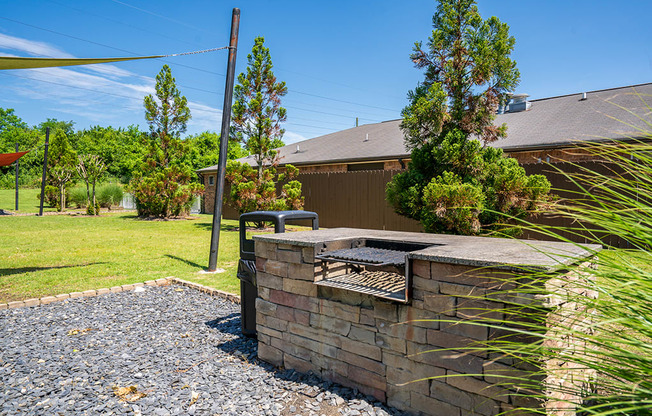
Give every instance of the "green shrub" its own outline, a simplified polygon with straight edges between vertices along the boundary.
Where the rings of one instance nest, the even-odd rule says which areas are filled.
[[[119,206],[122,200],[123,196],[123,190],[121,186],[117,184],[113,183],[108,183],[100,186],[96,193],[96,199],[99,206],[106,208],[111,209],[112,206]]]
[[[501,149],[485,147],[477,140],[472,140],[463,131],[452,129],[429,142],[412,150],[409,169],[394,176],[386,188],[387,199],[397,213],[421,222],[426,232],[473,235],[478,234],[490,234],[498,231],[518,235],[521,229],[513,226],[514,220],[526,218],[548,208],[553,198],[549,193],[551,185],[543,175],[528,175],[515,159],[506,156]]]
[[[0,175],[0,189],[11,189],[15,188],[15,176],[8,174],[4,175]]]
[[[56,208],[58,211],[60,208],[60,194],[59,189],[55,186],[49,185],[45,185],[45,193],[44,204],[51,207]],[[69,202],[69,198],[70,188],[66,186],[65,190],[66,194],[66,206]],[[36,196],[39,201],[41,197],[40,191]]]
[[[19,188],[36,188],[40,186],[41,177],[27,174],[19,173]],[[4,175],[0,174],[0,189],[15,189],[15,177],[14,173],[8,173]]]
[[[98,204],[96,200],[95,209],[93,209],[92,204],[89,204],[86,209],[86,214],[89,215],[99,215],[100,209],[100,207],[99,202]]]
[[[70,189],[68,198],[67,199],[69,205],[74,207],[78,209],[88,206],[88,201],[87,192],[85,187],[75,187]]]

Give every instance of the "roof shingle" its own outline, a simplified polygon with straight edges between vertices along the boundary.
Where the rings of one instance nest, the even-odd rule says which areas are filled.
[[[507,151],[561,147],[583,141],[595,141],[641,137],[645,131],[650,132],[652,128],[649,124],[652,119],[652,83],[588,92],[586,100],[581,100],[582,93],[534,100],[529,111],[497,115],[495,122],[498,126],[506,122],[508,128],[508,137],[491,144]],[[403,135],[399,127],[401,120],[393,120],[379,123],[363,125],[288,145],[279,149],[280,164],[304,165],[386,160],[410,156],[404,145]],[[238,159],[245,163],[255,164],[252,156]],[[198,170],[197,172],[216,171],[217,165]]]

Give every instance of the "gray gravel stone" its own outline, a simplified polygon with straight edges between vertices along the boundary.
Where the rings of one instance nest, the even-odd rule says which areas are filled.
[[[322,407],[336,404],[341,414],[396,415],[400,413],[352,390],[320,379],[313,375],[303,375],[290,370],[278,370],[256,358],[256,341],[240,335],[240,305],[193,290],[176,286],[160,287],[146,286],[142,292],[124,291],[95,297],[70,299],[36,307],[0,310],[0,415],[139,415],[281,415],[291,411],[301,415],[320,414]],[[122,402],[113,388],[136,386],[137,392],[146,394],[132,402]]]

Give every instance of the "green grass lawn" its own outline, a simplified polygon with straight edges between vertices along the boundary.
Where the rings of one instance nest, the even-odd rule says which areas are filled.
[[[23,188],[19,188],[19,210],[15,211],[15,189],[0,189],[0,209],[6,210],[19,213],[38,213],[40,201],[37,197],[40,193],[40,189]],[[46,205],[44,207],[44,212],[55,211],[55,209]]]
[[[55,216],[0,216],[0,302],[5,302],[139,282],[172,276],[196,282],[239,295],[239,282],[235,276],[239,255],[237,221],[223,220],[218,259],[218,267],[225,269],[225,274],[199,274],[208,264],[212,216],[199,215],[187,220],[155,221],[139,220],[134,213],[115,213],[95,217],[59,215]]]

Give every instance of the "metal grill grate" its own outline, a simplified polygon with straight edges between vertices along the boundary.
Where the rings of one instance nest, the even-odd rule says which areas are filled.
[[[406,281],[404,277],[395,273],[364,270],[358,273],[353,273],[341,276],[334,277],[316,282],[317,285],[342,289],[370,295],[396,301],[405,302]]]
[[[316,258],[332,262],[343,261],[352,264],[380,266],[392,265],[397,266],[401,266],[405,265],[406,252],[402,251],[379,248],[365,247],[343,249],[330,251],[321,255],[317,255]]]

